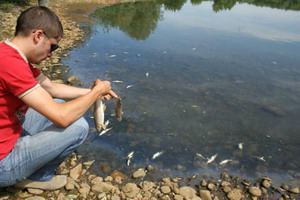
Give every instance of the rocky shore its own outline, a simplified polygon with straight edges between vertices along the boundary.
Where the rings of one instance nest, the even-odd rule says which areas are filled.
[[[208,200],[217,200],[228,199],[232,200],[249,199],[300,199],[299,191],[300,183],[297,186],[286,183],[279,186],[272,184],[272,180],[267,177],[258,178],[255,182],[239,177],[232,176],[224,172],[217,178],[199,174],[192,177],[161,177],[160,181],[153,181],[148,174],[153,173],[157,170],[152,165],[142,169],[137,169],[133,174],[126,174],[116,170],[112,169],[108,166],[98,166],[109,175],[102,177],[92,174],[91,167],[97,167],[95,161],[83,162],[81,157],[74,153],[57,169],[57,174],[63,175],[67,176],[67,180],[62,188],[52,191],[48,191],[34,188],[18,189],[12,187],[4,188],[0,188],[0,200],[24,199],[29,200],[40,200],[47,199],[58,200],[81,199],[105,199],[109,200],[130,199],[142,200],[151,199],[151,200],[160,199],[167,200],[171,199],[180,200],[195,200],[199,199]],[[71,83],[80,81],[75,77],[68,77],[66,70],[61,63],[61,58],[68,56],[68,51],[81,43],[84,39],[84,31],[74,22],[64,15],[64,11],[58,2],[51,5],[51,8],[59,15],[65,30],[65,34],[64,38],[60,43],[61,48],[56,51],[51,59],[48,59],[38,66],[49,78],[58,82]],[[0,35],[1,40],[12,37],[14,30],[16,18],[25,7],[16,7],[7,12],[0,11],[0,15],[2,19],[0,23],[1,28]]]

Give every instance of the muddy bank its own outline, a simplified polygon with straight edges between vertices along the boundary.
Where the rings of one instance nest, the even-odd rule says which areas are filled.
[[[51,191],[46,191],[38,189],[25,189],[21,190],[12,188],[12,187],[0,189],[0,199],[95,199],[178,199],[215,199],[299,199],[299,186],[290,185],[287,183],[277,186],[273,185],[271,179],[267,177],[262,177],[254,181],[246,180],[240,177],[232,176],[226,173],[222,173],[217,179],[206,175],[199,174],[192,177],[186,177],[182,178],[178,177],[172,178],[162,176],[160,181],[153,181],[151,177],[159,170],[151,166],[142,169],[138,169],[132,174],[126,174],[120,171],[116,171],[108,166],[96,166],[97,164],[92,161],[88,162],[82,162],[81,157],[73,153],[60,167],[57,173],[68,176],[68,180],[65,186],[59,190]],[[60,43],[61,48],[56,51],[51,59],[48,59],[38,66],[43,72],[53,80],[63,82],[67,82],[68,76],[66,72],[68,69],[60,63],[60,58],[68,56],[68,51],[81,43],[84,38],[84,31],[77,26],[77,20],[67,18],[65,12],[68,10],[58,2],[53,2],[49,5],[60,17],[65,30],[65,34],[64,38]],[[16,8],[8,13],[1,13],[2,21],[0,22],[2,28],[0,34],[2,39],[12,37],[15,25],[16,18],[24,8]],[[107,175],[102,177],[91,173],[91,167],[101,168]],[[106,5],[97,1],[93,1],[94,5]],[[63,2],[64,3],[71,2],[71,0]],[[92,6],[91,10],[96,7]]]

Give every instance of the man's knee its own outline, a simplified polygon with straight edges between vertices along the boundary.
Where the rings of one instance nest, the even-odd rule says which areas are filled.
[[[83,140],[85,140],[88,134],[89,130],[89,126],[87,121],[82,117],[80,118],[73,123],[72,126],[75,126],[75,130],[76,129],[78,133],[80,138]]]

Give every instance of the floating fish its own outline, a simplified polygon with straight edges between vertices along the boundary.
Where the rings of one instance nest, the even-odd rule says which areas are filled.
[[[165,151],[161,151],[156,153],[152,156],[152,160],[156,159],[157,158],[163,154],[164,152]]]
[[[227,159],[222,161],[218,164],[223,165],[229,162],[234,161],[230,159]]]
[[[126,88],[128,89],[129,88],[133,87],[135,85],[128,85]]]
[[[106,107],[105,105],[100,98],[98,98],[93,105],[92,111],[93,110],[95,126],[98,132],[102,131],[101,130],[106,128],[106,125],[104,123],[104,119],[105,115],[104,114]]]
[[[122,120],[122,113],[123,115],[122,108],[122,101],[120,97],[118,98],[117,98],[114,106],[115,114],[115,116],[119,122]]]
[[[116,55],[111,55],[108,57],[112,58],[117,56]]]
[[[127,160],[127,166],[129,166],[132,158],[133,158],[134,152],[133,150],[132,152],[131,152],[126,156]]]
[[[215,155],[214,155],[210,158],[208,158],[206,163],[208,164],[212,162],[216,159],[217,155],[216,153]]]
[[[203,159],[206,159],[202,154],[198,153],[195,154]]]
[[[99,136],[103,135],[112,129],[112,126],[111,128],[107,128],[105,129],[101,132],[100,132]]]
[[[145,76],[148,77],[149,75],[148,71],[147,73],[146,71]]]
[[[192,48],[192,51],[196,50],[196,48]]]
[[[243,148],[243,143],[239,143],[238,146],[238,148],[242,150]]]
[[[118,83],[123,83],[123,81],[119,80],[115,80],[111,82]]]
[[[266,160],[265,161],[264,157],[256,157],[257,159],[265,162]]]

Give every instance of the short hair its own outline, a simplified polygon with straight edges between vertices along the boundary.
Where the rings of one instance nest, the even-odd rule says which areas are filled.
[[[15,36],[20,35],[27,36],[31,33],[37,30],[43,30],[46,34],[48,37],[55,38],[63,37],[63,27],[58,17],[53,11],[46,7],[42,6],[36,6],[28,9],[22,12],[18,18],[15,32]]]

